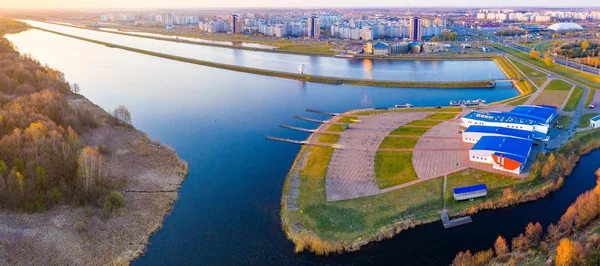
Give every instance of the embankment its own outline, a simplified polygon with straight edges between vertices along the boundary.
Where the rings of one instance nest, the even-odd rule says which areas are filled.
[[[125,46],[90,39],[40,28],[33,28],[59,35],[110,47],[167,59],[199,65],[246,73],[282,78],[308,82],[340,85],[363,86],[371,86],[397,88],[493,88],[494,84],[488,80],[480,81],[452,82],[413,82],[407,81],[377,80],[361,79],[308,75],[254,68],[218,63],[178,56],[161,53]]]
[[[367,229],[361,228],[364,235],[348,237],[348,233],[344,233],[345,228],[333,226],[336,218],[343,217],[350,221],[357,220],[358,214],[342,207],[350,205],[348,201],[339,203],[338,208],[320,209],[325,211],[340,212],[345,209],[345,215],[322,212],[317,213],[322,217],[311,217],[311,208],[288,208],[296,205],[291,201],[298,192],[293,190],[303,190],[302,186],[308,184],[302,182],[303,164],[295,163],[290,170],[284,185],[281,206],[282,227],[287,236],[295,245],[296,252],[307,250],[319,255],[357,251],[362,247],[372,242],[377,242],[394,236],[402,231],[421,225],[439,221],[440,217],[436,215],[431,215],[431,209],[438,208],[429,206],[431,204],[409,206],[408,211],[390,214],[389,219],[384,222],[377,223]],[[540,199],[552,192],[561,188],[565,177],[570,175],[571,171],[577,164],[579,156],[599,147],[600,143],[593,141],[600,135],[600,131],[592,131],[577,136],[554,154],[560,169],[551,173],[547,176],[543,174],[542,168],[548,161],[549,156],[538,156],[530,176],[531,181],[520,186],[503,188],[503,193],[494,198],[487,199],[476,205],[466,205],[453,211],[453,215],[474,214],[483,210],[502,208]],[[359,199],[361,206],[371,206],[371,209],[360,209],[364,211],[380,211],[376,206],[381,199],[380,194]],[[296,162],[311,155],[312,146],[301,150],[297,156]],[[311,184],[310,189],[324,192],[325,180],[321,180],[318,186]],[[291,179],[300,174],[299,186],[291,187]],[[329,202],[316,202],[315,206],[322,208]],[[328,162],[331,157],[319,159],[319,162]],[[419,191],[415,187],[415,192],[410,194],[418,197]],[[303,171],[310,178],[314,178],[309,171]],[[413,187],[404,188],[408,193]]]

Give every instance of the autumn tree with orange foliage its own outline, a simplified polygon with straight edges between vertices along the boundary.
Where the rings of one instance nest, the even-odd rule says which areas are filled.
[[[498,237],[495,242],[494,247],[494,251],[495,249],[496,256],[500,257],[506,255],[509,251],[509,249],[506,241],[502,236],[498,236]]]
[[[556,264],[558,266],[566,266],[583,265],[584,261],[584,256],[583,249],[579,243],[568,240],[570,239],[563,238],[559,243],[557,247]]]

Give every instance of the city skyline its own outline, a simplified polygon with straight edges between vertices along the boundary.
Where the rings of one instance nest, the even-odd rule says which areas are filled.
[[[371,1],[367,3],[357,0],[333,0],[326,3],[316,0],[292,0],[288,1],[266,0],[245,1],[237,0],[221,0],[217,6],[214,2],[202,3],[197,1],[185,0],[174,0],[169,2],[169,8],[320,8],[343,7],[375,8],[380,7],[402,7],[406,6],[419,7],[492,7],[498,8],[503,7],[529,7],[533,6],[546,7],[600,7],[595,1],[588,0],[579,2],[575,4],[569,2],[566,6],[564,1],[553,0],[547,1],[540,0],[528,1],[508,0],[500,2],[489,0],[484,0],[475,2],[467,0],[459,0],[451,2],[438,0],[429,1],[426,5],[416,1],[401,1],[379,0]],[[50,1],[42,0],[7,0],[3,8],[13,9],[14,8],[19,9],[38,8],[42,9],[97,8],[165,8],[167,7],[164,1],[154,0],[140,1],[142,0],[126,1],[128,2],[112,0],[108,1],[92,0],[88,1],[68,0],[54,0]]]

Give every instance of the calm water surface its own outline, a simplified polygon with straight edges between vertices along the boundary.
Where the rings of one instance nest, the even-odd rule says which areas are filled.
[[[173,42],[121,35],[108,32],[83,29],[34,21],[25,21],[30,24],[37,27],[96,40],[157,52],[208,61],[279,71],[298,73],[298,65],[305,65],[305,73],[310,74],[337,77],[346,77],[385,80],[426,81],[460,81],[497,79],[507,79],[494,61],[406,61],[390,60],[348,59],[340,58],[269,53]]]
[[[309,127],[316,125],[291,118],[297,114],[321,118],[317,115],[303,113],[306,108],[337,112],[366,106],[388,106],[408,102],[418,105],[446,104],[451,99],[480,98],[495,101],[515,96],[517,92],[513,89],[394,89],[371,87],[355,87],[305,83],[215,69],[118,50],[36,30],[7,37],[21,50],[65,73],[67,80],[81,84],[81,93],[105,109],[113,109],[120,104],[126,105],[132,113],[135,126],[175,148],[180,156],[189,162],[190,173],[179,191],[180,198],[165,221],[163,228],[151,237],[147,253],[133,264],[140,265],[171,265],[175,264],[202,265],[302,265],[311,264],[386,265],[447,265],[458,251],[468,249],[475,251],[490,247],[499,233],[509,238],[518,235],[529,221],[539,221],[546,225],[557,220],[577,195],[596,184],[593,172],[600,164],[600,151],[583,158],[562,190],[542,200],[512,208],[483,213],[473,216],[475,223],[447,231],[438,223],[418,227],[400,234],[392,239],[371,245],[358,252],[337,256],[319,257],[306,253],[294,254],[293,247],[281,230],[279,214],[281,191],[285,177],[299,149],[295,145],[266,141],[263,137],[270,135],[299,139],[307,138],[307,134],[278,128],[281,123]]]

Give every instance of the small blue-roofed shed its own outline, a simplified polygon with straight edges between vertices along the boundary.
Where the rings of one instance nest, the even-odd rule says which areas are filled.
[[[600,115],[598,115],[596,116],[591,118],[590,121],[590,126],[593,128],[600,128]]]
[[[474,199],[474,198],[483,197],[487,196],[487,186],[484,184],[479,184],[477,185],[462,187],[454,188],[453,190],[454,194],[454,198],[456,201]]]

